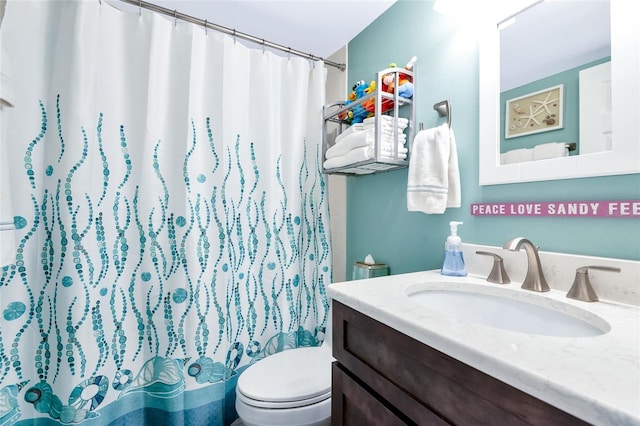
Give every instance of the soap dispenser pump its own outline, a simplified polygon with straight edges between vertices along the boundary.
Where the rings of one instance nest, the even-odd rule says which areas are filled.
[[[452,276],[458,276],[462,277],[467,275],[467,271],[465,266],[464,259],[461,247],[461,239],[457,234],[458,225],[462,225],[464,222],[452,221],[449,222],[451,235],[450,233],[445,244],[445,254],[443,266],[441,270],[441,275]]]

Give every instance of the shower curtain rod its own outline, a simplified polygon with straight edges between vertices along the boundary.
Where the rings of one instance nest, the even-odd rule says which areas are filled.
[[[343,72],[346,68],[345,64],[330,61],[323,58],[306,53],[272,42],[213,23],[188,15],[144,1],[138,0],[118,0],[142,8],[143,8],[172,17],[176,20],[180,20],[198,25],[210,29],[217,31],[267,47],[312,60],[321,60],[327,65],[337,68]]]

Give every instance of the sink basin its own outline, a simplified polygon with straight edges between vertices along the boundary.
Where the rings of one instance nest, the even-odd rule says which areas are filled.
[[[459,321],[528,334],[564,337],[582,337],[602,335],[610,330],[609,324],[603,319],[588,311],[563,302],[521,291],[502,289],[491,289],[486,292],[486,287],[474,285],[462,286],[458,283],[449,285],[453,289],[447,289],[447,283],[435,288],[413,292],[408,291],[409,298],[431,310]]]

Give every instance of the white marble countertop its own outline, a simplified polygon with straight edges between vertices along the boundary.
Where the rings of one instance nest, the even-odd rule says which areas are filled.
[[[437,270],[331,284],[328,289],[328,296],[452,357],[588,422],[597,425],[640,425],[640,307],[607,301],[587,303],[565,298],[565,292],[554,290],[544,293],[535,293],[520,289],[520,284],[499,285],[486,282],[483,277],[470,275],[463,278],[441,276]],[[527,334],[459,321],[430,310],[410,299],[406,294],[422,289],[441,288],[444,281],[454,289],[470,282],[483,291],[496,292],[505,289],[522,293],[522,297],[544,297],[583,309],[606,320],[612,328],[609,332],[595,337],[555,337]]]

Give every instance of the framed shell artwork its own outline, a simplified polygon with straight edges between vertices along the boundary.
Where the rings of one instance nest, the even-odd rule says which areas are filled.
[[[564,85],[558,85],[546,89],[515,98],[506,101],[505,114],[505,139],[523,136],[541,132],[549,131],[563,128],[563,107],[564,103],[563,94]]]

